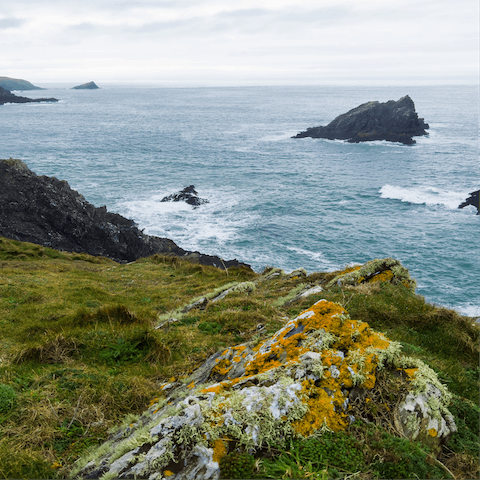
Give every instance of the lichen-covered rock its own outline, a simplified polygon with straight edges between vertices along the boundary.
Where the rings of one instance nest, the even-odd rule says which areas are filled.
[[[415,292],[416,284],[415,280],[411,278],[408,270],[398,260],[391,258],[384,259],[375,259],[364,264],[346,268],[327,284],[326,287],[339,286],[339,287],[348,286],[355,286],[364,283],[371,283],[385,281],[395,284],[401,284]]]
[[[350,404],[366,398],[365,392],[383,387],[377,381],[382,370],[398,374],[398,381],[407,384],[409,389],[398,411],[391,413],[404,435],[421,440],[425,430],[430,437],[442,442],[456,427],[446,407],[451,398],[432,370],[417,360],[402,357],[400,344],[371,329],[368,324],[351,319],[341,305],[321,300],[292,320],[270,338],[256,345],[249,343],[228,348],[212,356],[187,379],[161,385],[159,396],[148,410],[134,422],[120,428],[109,441],[80,462],[73,475],[80,479],[101,473],[103,479],[118,478],[180,479],[199,478],[219,479],[220,475],[219,461],[231,450],[241,448],[252,451],[263,446],[282,443],[293,437],[302,438],[319,435],[326,431],[343,431],[356,419]]]

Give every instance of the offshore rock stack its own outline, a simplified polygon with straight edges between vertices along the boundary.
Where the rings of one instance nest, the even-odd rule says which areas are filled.
[[[339,116],[326,126],[312,127],[298,134],[292,138],[301,138],[305,137],[346,140],[350,143],[355,143],[379,140],[398,142],[409,145],[417,142],[411,137],[429,135],[426,131],[429,127],[416,113],[414,103],[408,95],[396,101],[392,100],[384,103],[373,101],[363,104]]]

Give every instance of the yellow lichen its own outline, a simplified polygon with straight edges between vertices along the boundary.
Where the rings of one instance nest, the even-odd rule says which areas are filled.
[[[432,437],[436,437],[438,433],[436,429],[434,428],[432,428],[428,430],[428,434]]]
[[[174,475],[174,472],[167,470],[165,470],[163,475],[166,477],[169,477]]]
[[[213,454],[212,459],[214,462],[218,462],[225,456],[228,451],[228,446],[225,440],[218,438],[213,443]]]

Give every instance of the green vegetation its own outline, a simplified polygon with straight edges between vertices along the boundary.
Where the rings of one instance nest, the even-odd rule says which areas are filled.
[[[450,478],[449,470],[457,479],[478,477],[478,454],[479,328],[472,320],[453,311],[427,304],[407,286],[386,281],[330,288],[293,303],[278,300],[291,298],[309,286],[329,284],[339,272],[315,273],[305,277],[278,275],[267,278],[271,268],[259,275],[246,268],[217,269],[157,255],[125,265],[84,254],[65,253],[0,237],[0,478],[66,478],[72,465],[90,447],[104,443],[111,429],[125,421],[125,417],[143,412],[159,395],[159,385],[173,378],[182,379],[218,349],[270,336],[287,321],[322,298],[347,306],[351,318],[361,320],[402,344],[406,354],[426,362],[455,396],[450,407],[459,429],[437,457],[426,446],[399,438],[393,426],[382,424],[380,405],[375,398],[356,413],[371,423],[355,421],[345,434],[329,434],[281,447],[270,445],[251,453],[232,450],[220,460],[223,478],[411,478]],[[185,307],[214,291],[219,292],[240,282],[255,282],[254,288],[232,290],[225,298],[184,312]],[[393,386],[391,399],[383,399],[385,405],[396,401]]]

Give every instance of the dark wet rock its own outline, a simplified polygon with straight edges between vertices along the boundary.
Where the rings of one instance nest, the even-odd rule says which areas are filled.
[[[25,80],[12,78],[10,77],[0,76],[0,86],[6,90],[10,91],[17,90],[15,91],[26,90],[43,90],[43,88],[36,86],[29,82]]]
[[[80,194],[70,188],[69,184],[54,177],[38,176],[28,168],[26,164],[18,159],[0,160],[0,235],[11,239],[30,242],[59,250],[71,252],[83,252],[96,256],[104,256],[120,262],[128,262],[156,254],[178,256],[193,262],[223,268],[246,265],[236,260],[225,261],[218,257],[184,250],[169,239],[146,235],[137,227],[134,221],[115,213],[108,212],[106,206],[96,207],[91,204]]]
[[[326,126],[312,127],[298,134],[292,138],[301,138],[305,137],[346,140],[350,143],[355,143],[378,140],[383,140],[408,144],[415,144],[414,136],[428,135],[426,131],[429,127],[422,118],[418,118],[413,100],[408,95],[397,101],[390,100],[384,103],[373,101],[363,104],[336,118]]]
[[[31,99],[26,97],[18,96],[5,89],[0,86],[0,105],[7,103],[28,103],[51,102],[58,102],[58,99],[52,98],[47,98]]]
[[[99,87],[92,81],[87,83],[73,87],[72,89],[98,89],[101,87]]]
[[[477,210],[477,215],[480,215],[480,203],[479,198],[480,194],[480,190],[479,190],[469,193],[470,196],[463,202],[460,204],[458,208],[463,208],[470,205],[474,206]]]
[[[198,197],[197,191],[195,189],[194,185],[190,185],[179,192],[165,197],[160,202],[178,202],[183,201],[195,207],[197,207],[203,204],[208,203],[208,200],[204,199]]]

